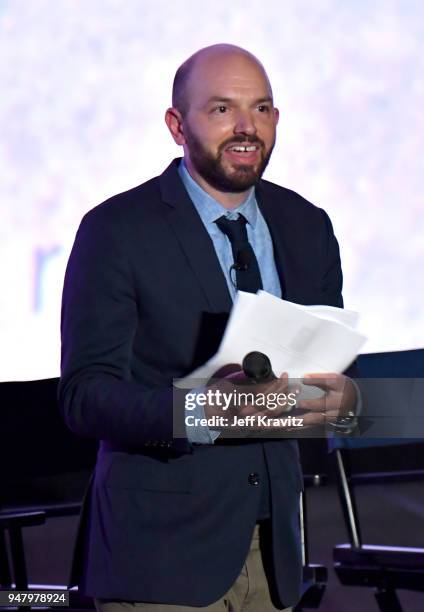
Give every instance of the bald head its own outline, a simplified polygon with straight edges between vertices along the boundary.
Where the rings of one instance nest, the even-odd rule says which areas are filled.
[[[173,105],[165,112],[165,120],[175,142],[183,147],[185,164],[191,175],[209,194],[223,204],[231,206],[240,204],[248,191],[261,177],[270,158],[275,142],[279,111],[274,106],[271,87],[263,66],[249,51],[233,45],[217,44],[200,50],[185,61],[176,73],[173,88]]]
[[[200,85],[207,77],[208,71],[219,71],[221,67],[230,60],[234,60],[243,63],[249,63],[262,73],[268,87],[270,97],[272,97],[272,90],[268,77],[262,64],[255,56],[248,51],[235,45],[227,44],[216,44],[201,49],[188,58],[178,69],[174,78],[172,93],[172,106],[180,111],[183,116],[187,114],[190,104],[190,91],[194,83]]]

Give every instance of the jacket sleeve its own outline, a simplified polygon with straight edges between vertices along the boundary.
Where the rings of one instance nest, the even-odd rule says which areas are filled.
[[[322,209],[326,230],[325,259],[325,266],[323,276],[323,282],[322,286],[323,296],[323,304],[325,304],[343,308],[343,300],[342,293],[343,279],[338,241],[335,236],[330,218],[326,212]]]
[[[115,231],[111,221],[95,209],[84,217],[76,236],[65,275],[62,304],[61,325],[62,347],[61,378],[59,386],[59,404],[64,419],[69,428],[79,435],[97,438],[123,447],[162,446],[185,452],[191,448],[185,437],[183,395],[172,387],[148,389],[131,380],[131,353],[138,322],[138,306],[131,266],[124,245],[124,233]]]

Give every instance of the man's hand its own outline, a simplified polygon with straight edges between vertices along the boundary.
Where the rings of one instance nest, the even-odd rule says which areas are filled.
[[[290,385],[288,374],[284,372],[279,378],[263,383],[253,383],[246,377],[239,364],[228,364],[215,373],[208,383],[207,390],[234,399],[225,408],[215,401],[204,405],[205,417],[226,417],[229,423],[234,422],[234,418],[244,419],[250,417],[238,429],[249,431],[250,435],[255,431],[267,431],[270,435],[272,430],[277,434],[282,431],[298,431],[332,422],[354,410],[357,402],[357,395],[355,387],[350,379],[343,374],[327,373],[307,374],[302,381],[305,385],[317,386],[325,392],[321,398],[298,401],[299,385]],[[284,425],[271,421],[265,421],[259,417],[272,420],[287,416],[291,413],[295,416],[299,416],[299,408],[301,412],[302,424],[301,429],[291,422]],[[250,400],[246,403],[237,402],[241,393]],[[286,403],[272,401],[277,397],[289,399]],[[263,402],[256,401],[261,394]],[[215,429],[222,429],[219,425]]]
[[[205,405],[204,409],[206,418],[223,416],[229,419],[229,422],[233,422],[234,418],[243,419],[247,417],[255,417],[254,419],[247,420],[245,425],[239,425],[242,429],[246,428],[250,431],[270,430],[270,426],[258,421],[256,417],[262,417],[272,419],[290,411],[296,401],[298,390],[289,386],[288,374],[284,373],[278,378],[262,383],[255,383],[248,379],[238,364],[228,364],[215,373],[208,383],[207,389],[213,393],[233,399],[224,409],[214,401]]]
[[[304,400],[298,402],[297,407],[307,411],[303,416],[305,428],[318,425],[322,425],[330,421],[335,421],[341,417],[347,416],[350,411],[354,412],[358,400],[356,389],[350,378],[342,374],[328,373],[318,373],[314,374],[308,374],[304,377],[302,382],[306,385],[313,385],[325,391],[325,394],[321,397],[316,399]]]

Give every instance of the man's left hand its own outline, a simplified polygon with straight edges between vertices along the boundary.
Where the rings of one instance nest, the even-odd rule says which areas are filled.
[[[302,381],[305,385],[311,385],[322,389],[325,393],[322,397],[314,399],[298,401],[297,407],[308,412],[301,416],[304,420],[304,426],[309,426],[322,425],[328,422],[333,422],[340,418],[348,416],[348,414],[354,412],[358,401],[357,392],[355,386],[349,377],[342,374],[328,373],[314,373],[305,375]]]

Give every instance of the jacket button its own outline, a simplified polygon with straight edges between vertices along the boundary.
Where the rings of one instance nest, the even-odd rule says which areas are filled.
[[[258,474],[256,473],[250,473],[248,477],[248,481],[250,485],[254,486],[258,486],[260,482],[260,478]]]

